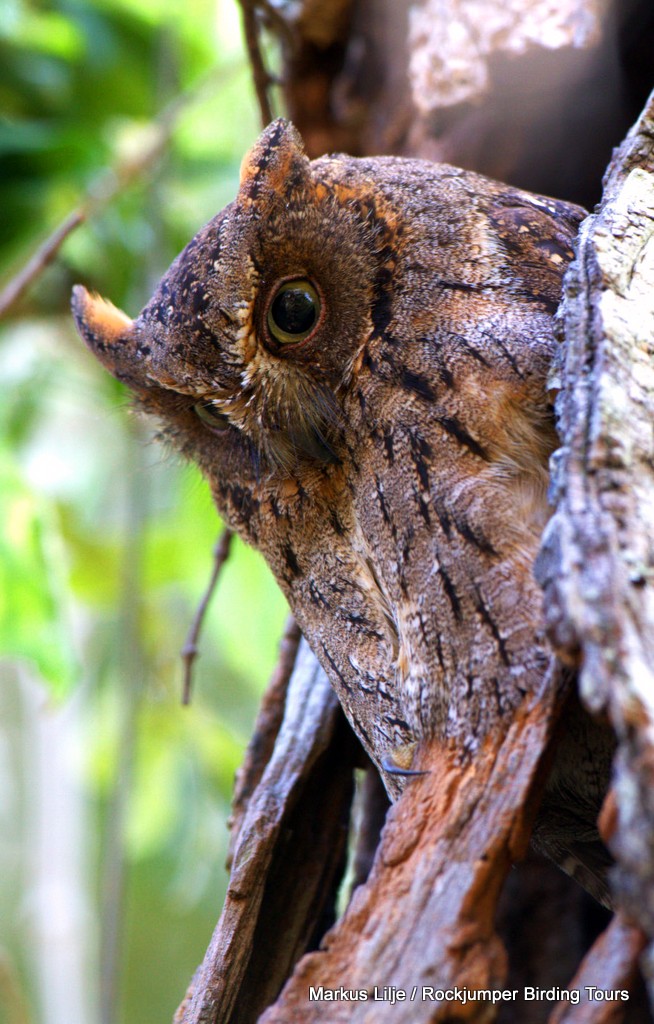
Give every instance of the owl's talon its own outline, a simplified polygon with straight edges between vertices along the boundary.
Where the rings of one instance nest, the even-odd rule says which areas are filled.
[[[421,770],[405,768],[401,767],[393,762],[392,758],[384,758],[381,762],[381,768],[388,774],[397,776],[406,777],[424,776],[431,773],[429,770]]]

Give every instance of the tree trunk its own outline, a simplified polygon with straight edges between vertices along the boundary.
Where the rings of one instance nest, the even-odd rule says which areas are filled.
[[[536,569],[545,591],[551,641],[562,663],[578,668],[580,697],[589,714],[607,716],[618,737],[615,776],[600,825],[618,864],[613,881],[618,910],[610,925],[566,877],[532,855],[518,870],[511,867],[525,856],[559,717],[566,714],[566,673],[555,665],[536,698],[517,713],[504,737],[491,739],[464,773],[446,744],[431,743],[425,763],[430,773],[412,782],[388,815],[370,874],[365,880],[386,804],[371,774],[355,800],[360,838],[356,889],[342,917],[326,935],[344,862],[353,769],[366,764],[322,672],[304,644],[287,691],[274,680],[259,733],[238,791],[232,874],[226,905],[203,964],[175,1018],[179,1022],[301,1022],[496,1020],[519,1024],[651,1021],[639,974],[641,969],[654,1004],[653,718],[654,714],[654,242],[654,99],[650,98],[637,124],[610,163],[600,210],[582,224],[577,257],[568,273],[560,315],[561,357],[552,373],[561,439],[552,474],[555,513],[546,531]],[[259,17],[282,42],[284,101],[312,156],[341,149],[357,155],[398,152],[454,162],[537,191],[591,204],[599,198],[602,173],[653,79],[654,17],[644,2],[612,7],[599,0],[485,0],[475,5],[458,0],[309,0],[287,5],[243,1],[252,34]],[[629,998],[591,998],[591,987],[628,993]],[[529,999],[525,985],[556,990],[540,999]],[[359,994],[359,998],[329,999],[329,992]],[[576,1005],[561,990],[580,992]]]

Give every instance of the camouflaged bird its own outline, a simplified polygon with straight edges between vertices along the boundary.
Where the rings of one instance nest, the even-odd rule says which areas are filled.
[[[268,126],[243,162],[238,197],[197,234],[168,270],[152,299],[135,321],[78,286],[72,304],[81,335],[109,372],[128,385],[175,446],[197,461],[208,479],[221,517],[265,556],[361,741],[396,794],[422,737],[447,737],[471,754],[541,682],[551,659],[541,628],[541,592],[531,573],[547,511],[548,458],[557,443],[546,395],[546,376],[555,345],[552,320],[583,209],[537,196],[450,166],[393,157],[356,159],[340,154],[309,162],[294,126],[280,119]]]

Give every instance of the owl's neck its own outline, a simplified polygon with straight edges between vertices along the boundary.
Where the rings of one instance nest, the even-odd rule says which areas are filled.
[[[263,533],[257,540],[283,586],[299,624],[326,671],[361,740],[377,762],[429,735],[455,738],[462,750],[474,750],[488,730],[505,727],[505,718],[541,680],[549,661],[541,630],[541,595],[530,571],[546,512],[544,474],[507,476],[488,470],[481,477],[459,475],[445,488],[442,465],[437,490],[418,490],[417,449],[397,436],[393,455],[408,471],[385,474],[383,445],[370,459],[370,469],[361,480],[351,467],[330,468],[328,487],[302,491],[289,479],[282,503],[275,489],[275,513],[262,515]],[[268,536],[265,523],[275,524]]]
[[[409,503],[389,491],[378,478],[378,498],[366,504],[357,540],[361,578],[368,574],[367,586],[384,615],[377,620],[393,624],[395,652],[394,679],[406,719],[414,732],[456,737],[463,745],[473,746],[538,686],[550,661],[541,628],[542,594],[531,572],[546,514],[544,489],[535,481],[499,482],[492,479],[460,481],[435,499],[413,493],[409,501],[424,502],[422,513],[410,514]]]

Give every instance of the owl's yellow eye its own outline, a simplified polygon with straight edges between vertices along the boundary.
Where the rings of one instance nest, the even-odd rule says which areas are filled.
[[[211,402],[205,402],[199,403],[193,406],[193,410],[200,420],[215,431],[221,431],[227,429],[229,425],[229,418],[223,413]]]
[[[321,302],[315,287],[307,279],[297,279],[284,282],[279,288],[270,303],[267,315],[268,328],[273,338],[282,345],[294,344],[304,340],[312,333],[320,317]]]

